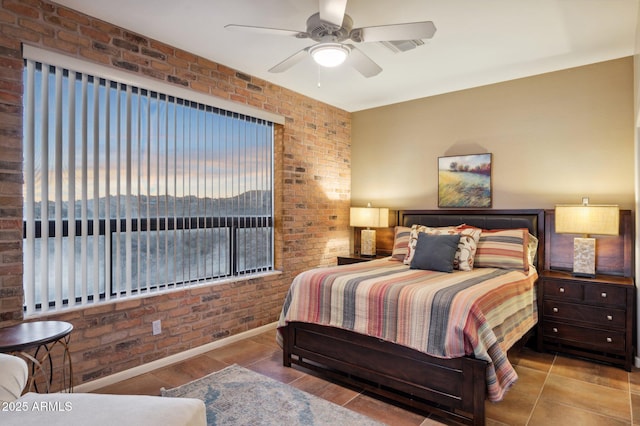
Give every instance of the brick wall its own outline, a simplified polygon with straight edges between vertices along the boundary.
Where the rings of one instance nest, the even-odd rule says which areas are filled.
[[[79,384],[276,321],[286,291],[294,275],[310,267],[335,263],[335,256],[349,252],[348,208],[350,203],[350,149],[351,119],[348,113],[195,55],[46,1],[36,0],[4,0],[0,12],[0,328],[22,320],[22,73],[21,43],[26,43],[209,94],[214,96],[285,115],[285,126],[276,126],[275,185],[276,266],[283,274],[241,281],[207,285],[157,296],[120,301],[88,308],[26,319],[57,319],[71,322],[74,326],[71,342],[75,384]],[[162,318],[163,333],[152,337],[151,322]]]

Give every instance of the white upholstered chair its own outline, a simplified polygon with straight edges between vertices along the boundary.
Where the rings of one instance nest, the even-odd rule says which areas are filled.
[[[132,426],[151,425],[206,426],[205,404],[200,400],[187,398],[168,398],[156,396],[128,395],[111,395],[87,393],[63,393],[41,394],[29,392],[21,396],[22,392],[28,381],[28,366],[24,360],[13,355],[0,354],[0,424],[21,426],[42,425],[50,426],[63,425],[67,426],[82,425],[98,426],[103,425]]]

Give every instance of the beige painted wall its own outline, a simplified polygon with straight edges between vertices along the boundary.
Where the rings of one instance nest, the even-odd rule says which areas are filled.
[[[369,201],[374,205],[395,208],[437,208],[437,157],[447,155],[493,153],[493,208],[551,208],[557,203],[578,203],[584,195],[593,203],[618,203],[623,208],[634,209],[634,84],[633,58],[621,59],[422,99],[353,113],[352,118],[352,205],[365,205]]]

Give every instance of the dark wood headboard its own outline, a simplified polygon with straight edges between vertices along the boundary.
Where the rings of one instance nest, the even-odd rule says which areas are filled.
[[[536,266],[540,269],[543,265],[545,245],[545,218],[543,209],[509,210],[444,210],[400,210],[395,212],[393,225],[410,226],[414,224],[421,224],[429,226],[447,226],[458,225],[463,223],[485,229],[528,228],[530,233],[536,236],[539,240]],[[377,254],[386,256],[391,254],[393,247],[394,231],[393,227],[377,229]],[[357,254],[360,244],[360,232],[354,232],[354,247]]]
[[[414,224],[418,224],[435,227],[442,226],[452,226],[462,224],[473,226],[484,229],[499,229],[528,228],[530,233],[538,237],[544,234],[544,210],[467,210],[463,211],[457,210],[403,210],[398,212],[399,216],[398,224],[405,226],[410,227]]]
[[[537,237],[539,241],[536,262],[537,269],[542,271],[545,245],[544,218],[544,209],[529,209],[527,210],[402,210],[398,212],[398,225],[410,227],[414,224],[418,224],[435,227],[465,224],[484,229],[502,229],[527,228],[531,234]]]

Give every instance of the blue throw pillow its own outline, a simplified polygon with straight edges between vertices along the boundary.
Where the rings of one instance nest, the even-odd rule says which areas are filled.
[[[453,272],[453,261],[460,239],[460,235],[432,235],[424,233],[419,233],[415,249],[415,253],[410,265],[410,269],[418,269],[431,270],[443,272]]]

